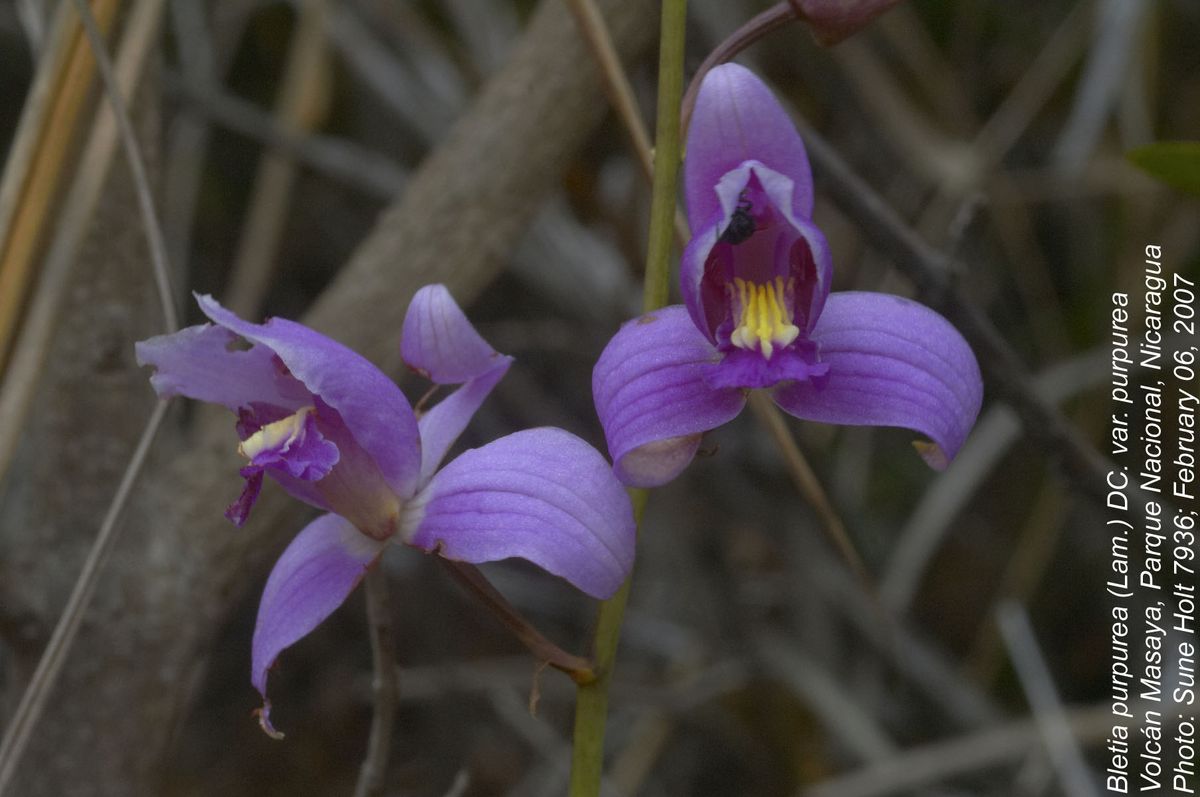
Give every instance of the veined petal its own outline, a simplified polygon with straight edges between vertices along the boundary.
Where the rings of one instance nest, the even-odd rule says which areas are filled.
[[[437,384],[462,384],[461,388],[440,402],[420,418],[418,424],[422,442],[422,464],[419,484],[425,485],[479,407],[510,367],[513,358],[497,352],[483,339],[465,316],[444,285],[436,284],[424,287],[415,294],[405,318],[401,346],[403,359],[409,366]]]
[[[276,735],[269,718],[270,703],[266,696],[268,670],[282,651],[312,631],[342,603],[362,578],[366,570],[383,550],[385,544],[359,533],[347,520],[329,513],[314,520],[291,543],[274,566],[266,585],[259,608],[252,645],[252,683],[263,697],[264,705],[260,713],[260,721],[267,732]]]
[[[702,433],[728,422],[740,412],[746,399],[742,390],[732,388],[712,389],[705,380],[706,369],[718,360],[718,353],[690,319],[684,307],[676,305],[658,310],[626,323],[606,346],[593,371],[593,395],[617,476],[626,484],[645,487],[657,486],[673,479],[693,458]]]
[[[807,219],[812,216],[813,198],[811,171],[803,143],[788,115],[766,86],[750,71],[736,64],[724,64],[713,69],[705,76],[698,93],[688,132],[684,170],[685,195],[689,222],[694,231],[711,221],[721,209],[715,189],[722,177],[746,161],[755,160],[791,179],[793,183],[791,206],[796,216]]]
[[[180,395],[197,400],[220,404],[235,412],[253,402],[263,402],[294,410],[303,405],[308,397],[303,385],[279,368],[270,349],[260,344],[247,350],[229,349],[238,337],[225,327],[206,324],[184,328],[173,334],[157,336],[134,344],[138,365],[151,365],[157,370],[151,377],[151,385],[162,399]]]
[[[274,318],[261,325],[244,321],[221,306],[211,296],[196,296],[201,308],[210,319],[249,341],[268,347],[277,355],[295,378],[338,412],[358,443],[374,459],[387,483],[401,497],[411,496],[416,488],[421,462],[420,439],[415,416],[406,398],[393,382],[366,359],[339,343],[303,325],[281,318]]]
[[[610,598],[629,574],[634,560],[635,527],[629,498],[600,453],[580,439],[560,429],[540,428],[515,433],[462,454],[440,471],[410,505],[402,533],[409,544],[454,560],[478,563],[516,557],[527,559],[596,598]]]
[[[491,370],[465,384],[425,413],[418,422],[422,443],[422,461],[420,485],[427,483],[443,460],[447,452],[460,435],[483,402],[510,367],[513,358],[504,356],[497,360],[492,360],[493,366]]]
[[[788,384],[775,391],[775,400],[785,411],[799,418],[837,424],[905,427],[929,436],[935,445],[917,445],[930,466],[941,469],[956,455],[978,415],[982,398],[982,382],[978,364],[968,344],[946,319],[921,304],[897,296],[866,292],[832,293],[812,335],[820,348],[821,361],[830,367],[821,387],[808,383]]]
[[[460,384],[479,377],[497,367],[501,359],[508,359],[494,350],[479,334],[465,316],[444,285],[434,284],[422,288],[415,294],[405,317],[401,344],[402,356],[406,364],[437,384]]]

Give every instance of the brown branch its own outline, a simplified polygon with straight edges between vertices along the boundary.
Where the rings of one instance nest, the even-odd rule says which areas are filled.
[[[439,561],[456,581],[476,598],[507,628],[520,640],[539,661],[567,674],[578,683],[585,684],[593,682],[596,677],[591,662],[586,659],[566,652],[548,639],[516,610],[474,565],[438,557]]]
[[[829,499],[817,476],[804,456],[787,426],[786,420],[769,396],[762,391],[752,391],[749,401],[750,408],[772,439],[784,460],[797,492],[805,498],[818,517],[826,534],[873,602],[878,606],[878,591],[870,574],[847,532],[843,521]]]

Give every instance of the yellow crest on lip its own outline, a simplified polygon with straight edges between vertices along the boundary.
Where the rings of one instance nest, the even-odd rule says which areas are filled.
[[[264,451],[273,450],[286,451],[303,433],[306,417],[315,411],[314,406],[307,406],[289,416],[266,425],[240,443],[238,447],[239,454],[251,460]]]
[[[800,330],[792,323],[793,315],[786,298],[784,279],[777,276],[771,283],[758,284],[738,278],[734,279],[734,298],[739,317],[738,324],[730,336],[730,341],[736,346],[747,349],[760,349],[765,359],[770,358],[775,346],[786,347],[800,335]]]

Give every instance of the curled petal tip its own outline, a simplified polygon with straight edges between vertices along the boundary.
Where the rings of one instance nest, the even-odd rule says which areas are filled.
[[[266,735],[275,740],[281,740],[285,738],[285,734],[279,731],[271,724],[269,716],[270,712],[270,701],[264,700],[263,707],[253,710],[253,716],[256,716],[260,727]]]
[[[823,384],[801,383],[783,384],[775,390],[775,401],[788,413],[799,418],[826,423],[867,426],[889,426],[909,429],[927,437],[915,447],[931,468],[943,469],[962,446],[980,410],[983,388],[978,363],[968,344],[947,320],[929,308],[901,297],[869,292],[832,293],[815,327],[814,338],[829,369]]]
[[[932,469],[939,471],[943,471],[949,466],[949,458],[943,449],[936,444],[928,441],[920,440],[915,440],[911,443],[917,452]]]
[[[281,652],[308,634],[345,601],[372,562],[382,553],[385,543],[366,536],[340,516],[329,514],[315,519],[295,538],[278,560],[268,579],[260,605],[253,636],[251,662],[251,683],[263,697],[264,704],[258,715],[265,732],[272,735],[274,730],[269,721],[270,702],[267,698],[267,682],[270,671]]]
[[[620,457],[615,464],[614,473],[621,482],[631,487],[648,488],[662,486],[676,477],[692,460],[698,451],[703,434],[694,433],[649,442],[637,447]]]
[[[401,341],[402,359],[410,368],[439,384],[461,384],[481,376],[494,368],[502,361],[502,357],[479,335],[443,284],[423,286],[414,296],[404,319]]]
[[[692,321],[684,306],[668,306],[623,326],[606,347],[593,370],[593,396],[618,479],[627,485],[642,487],[658,486],[672,480],[691,460],[700,444],[700,434],[733,419],[745,404],[744,392],[736,388],[712,388],[705,380],[706,370],[718,356],[718,352]]]

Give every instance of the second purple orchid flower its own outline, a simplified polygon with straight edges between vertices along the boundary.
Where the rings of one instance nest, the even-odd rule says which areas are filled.
[[[300,532],[273,567],[262,597],[253,638],[251,681],[265,700],[259,716],[265,730],[273,734],[266,695],[268,671],[282,651],[312,631],[341,604],[393,540],[451,559],[477,564],[512,557],[525,558],[596,598],[609,598],[629,575],[634,557],[635,529],[630,500],[601,454],[582,440],[560,429],[541,428],[518,432],[462,454],[442,468],[441,461],[513,360],[494,351],[478,334],[442,285],[433,285],[416,293],[405,319],[401,347],[405,362],[437,384],[462,386],[418,418],[400,389],[372,364],[344,346],[300,324],[277,318],[260,325],[244,321],[205,295],[197,300],[212,323],[137,343],[138,363],[156,367],[151,383],[161,398],[178,395],[223,405],[238,415],[238,451],[245,459],[243,492],[225,514],[239,526],[246,520],[267,474],[295,497],[326,512]]]
[[[684,176],[688,220],[694,233],[681,258],[681,287],[684,303],[654,311],[627,323],[607,345],[593,372],[593,393],[618,478],[631,486],[654,487],[673,479],[694,458],[702,434],[733,419],[743,409],[748,389],[766,389],[783,410],[798,418],[836,424],[907,427],[931,438],[916,445],[930,466],[943,469],[961,447],[979,412],[983,393],[979,368],[970,347],[949,322],[928,307],[898,296],[866,292],[830,293],[832,262],[826,239],[812,222],[813,184],[804,145],[791,120],[763,83],[744,68],[730,63],[708,72],[698,93],[687,142]]]

